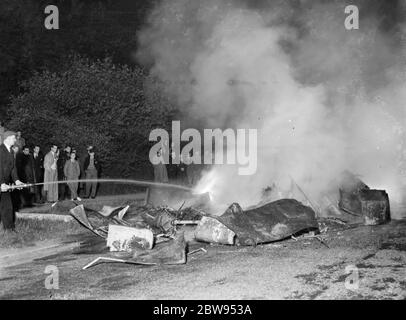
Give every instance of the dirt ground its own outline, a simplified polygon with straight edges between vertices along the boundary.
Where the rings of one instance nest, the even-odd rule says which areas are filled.
[[[374,299],[406,299],[406,221],[393,221],[388,224],[379,226],[359,226],[352,229],[330,232],[323,238],[328,246],[324,245],[316,239],[286,240],[270,244],[253,247],[214,246],[200,243],[190,243],[190,250],[202,247],[206,247],[207,253],[201,251],[189,256],[186,264],[169,266],[140,266],[111,263],[100,264],[83,271],[83,267],[98,256],[93,254],[58,254],[0,270],[0,299],[198,299]],[[57,266],[59,273],[59,289],[45,289],[45,281],[49,274],[45,273],[46,266]]]

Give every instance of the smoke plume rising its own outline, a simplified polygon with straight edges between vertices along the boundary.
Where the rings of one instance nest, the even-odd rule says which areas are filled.
[[[401,2],[393,1],[388,7],[381,1],[352,1],[360,9],[360,30],[346,30],[344,26],[346,1],[300,0],[285,1],[193,0],[163,1],[151,12],[148,23],[138,35],[140,47],[136,55],[138,61],[151,68],[151,72],[165,83],[165,90],[183,111],[184,123],[198,125],[202,128],[258,128],[258,172],[251,176],[238,176],[236,166],[215,166],[204,174],[197,188],[200,192],[210,190],[215,200],[224,205],[237,201],[243,206],[255,205],[262,200],[267,186],[278,191],[273,198],[286,196],[292,188],[292,177],[310,199],[319,201],[321,195],[336,189],[341,172],[348,170],[360,175],[363,181],[372,187],[386,189],[393,204],[400,201],[402,186],[406,185],[405,153],[406,97],[406,25],[403,19],[405,10]],[[395,218],[401,216],[393,209]]]

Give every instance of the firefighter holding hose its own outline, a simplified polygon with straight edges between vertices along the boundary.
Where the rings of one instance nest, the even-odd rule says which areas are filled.
[[[16,133],[11,131],[7,131],[3,133],[2,140],[3,141],[0,147],[0,186],[1,190],[0,195],[0,221],[3,225],[3,229],[14,231],[15,227],[15,214],[13,205],[11,195],[8,191],[11,189],[10,184],[14,182],[16,186],[23,186],[24,184],[19,180],[16,169],[14,156],[11,147],[15,144],[16,140]]]

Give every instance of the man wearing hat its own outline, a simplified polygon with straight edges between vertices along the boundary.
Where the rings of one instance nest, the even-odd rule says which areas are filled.
[[[15,144],[16,140],[16,133],[11,131],[5,131],[2,137],[3,142],[0,146],[0,192],[0,221],[3,225],[3,228],[7,230],[14,230],[15,226],[15,218],[13,205],[10,192],[8,192],[10,187],[9,185],[13,182],[17,185],[24,185],[19,179],[17,173],[14,156],[11,147]]]
[[[100,173],[100,164],[98,159],[95,155],[95,150],[93,146],[90,146],[86,149],[88,150],[88,154],[84,162],[84,170],[86,174],[86,180],[94,180],[90,182],[86,182],[86,193],[85,198],[89,198],[91,195],[91,199],[96,197],[97,185],[97,180],[98,176]]]
[[[2,139],[4,132],[5,134],[6,128],[4,126],[3,122],[4,121],[0,120],[0,146],[2,143]]]

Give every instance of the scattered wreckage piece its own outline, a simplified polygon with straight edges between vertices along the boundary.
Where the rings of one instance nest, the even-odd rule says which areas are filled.
[[[98,214],[111,221],[120,225],[130,226],[131,224],[123,220],[122,218],[128,210],[129,206],[123,207],[117,207],[103,206],[101,210],[100,211],[96,211],[96,214]],[[86,209],[84,210],[93,211],[95,210],[93,210],[84,208]]]
[[[128,205],[124,207],[121,206],[117,207],[103,206],[101,210],[100,210],[97,212],[107,218],[114,218],[116,215],[118,220],[123,220],[124,215],[126,214],[130,206]]]
[[[346,171],[342,174],[341,181],[339,191],[339,196],[340,196],[338,205],[341,210],[352,215],[357,216],[362,216],[362,210],[360,198],[360,193],[363,191],[369,190],[369,187],[361,180],[355,175],[348,171]]]
[[[103,229],[109,224],[111,223],[128,226],[131,226],[131,224],[124,220],[119,218],[118,215],[126,212],[129,209],[126,207],[117,207],[115,208],[107,206],[104,206],[101,211],[97,211],[86,207],[83,205],[79,205],[69,210],[70,215],[80,222],[86,222],[85,227],[89,229],[91,225],[91,227],[98,230]],[[95,228],[90,221],[90,218],[95,223],[99,226]],[[104,234],[107,234],[107,230],[105,230]]]
[[[175,227],[177,223],[182,223],[177,220],[175,214],[171,213],[166,209],[162,211],[157,213],[152,222],[153,226],[160,228],[163,232],[168,233]]]
[[[55,207],[49,212],[54,212],[58,214],[69,214],[70,210],[82,204],[84,204],[86,210],[92,211],[93,213],[98,212],[98,213],[103,212],[108,208],[125,208],[126,206],[133,207],[137,207],[141,202],[137,199],[130,199],[126,198],[122,199],[118,198],[116,199],[97,199],[97,201],[84,201],[86,200],[80,202],[75,200],[73,201],[69,200],[63,201],[57,201]]]
[[[108,218],[112,217],[118,213],[122,208],[123,207],[115,207],[107,206],[103,206],[101,210],[98,211],[100,214],[107,218],[108,216]]]
[[[99,262],[101,261],[108,262],[117,262],[130,264],[147,265],[155,265],[155,264],[137,263],[133,262],[128,260],[115,258],[107,257],[99,257],[97,258],[82,268],[82,270],[85,270],[95,265]]]
[[[154,263],[159,265],[163,264],[167,265],[186,264],[186,244],[183,231],[176,234],[174,239],[170,241],[158,244],[151,250],[145,251],[147,250],[134,250],[132,260],[137,262],[148,263]]]
[[[107,243],[107,247],[109,247],[111,252],[118,251],[130,251],[134,249],[132,248],[138,247],[142,249],[152,249],[154,242],[154,236],[151,230],[117,225],[110,224],[108,228]]]
[[[315,213],[310,207],[304,205],[298,201],[293,199],[282,199],[266,204],[263,206],[245,211],[244,212],[238,204],[232,204],[220,218],[218,219],[224,224],[236,233],[239,244],[244,245],[253,245],[281,240],[302,232],[316,230],[318,231],[318,224]]]
[[[216,239],[221,239],[220,243],[245,245],[249,246],[281,240],[302,232],[316,230],[320,230],[316,219],[315,212],[310,208],[293,199],[281,199],[264,205],[260,207],[243,211],[239,204],[235,203],[230,206],[222,215],[217,217],[211,216],[210,218],[219,221],[226,229],[217,224],[212,224],[212,227],[205,230],[197,230],[196,234],[196,240],[201,241],[216,242]],[[235,234],[235,241],[229,241],[232,236],[227,229]],[[204,226],[211,226],[207,222]],[[197,227],[202,229],[203,224]]]
[[[364,225],[376,225],[385,223],[389,221],[390,217],[389,198],[387,193],[383,190],[363,190],[360,195],[361,208],[364,220]]]
[[[143,217],[145,218],[145,222],[154,229],[155,229],[159,232],[170,234],[176,233],[176,227],[180,225],[196,225],[203,215],[198,211],[191,210],[191,208],[186,208],[181,211],[172,209],[168,207],[158,207],[153,210],[149,210],[143,211]]]
[[[320,235],[315,235],[317,234],[313,231],[312,231],[307,234],[304,234],[299,237],[295,237],[293,234],[291,237],[294,241],[298,241],[304,239],[302,240],[311,239],[315,239],[319,241],[322,244],[328,248],[330,248],[329,247],[325,241],[324,241]]]
[[[388,222],[390,219],[390,214],[389,197],[385,190],[377,190],[371,189],[355,175],[347,171],[344,173],[342,182],[339,190],[340,194],[339,208],[344,211],[350,214],[361,218],[365,225],[376,225]]]
[[[168,207],[160,207],[156,208],[150,207],[137,207],[130,210],[129,206],[123,207],[113,207],[105,206],[99,211],[87,208],[82,205],[78,205],[70,210],[70,215],[74,217],[81,225],[93,232],[102,230],[104,237],[107,233],[107,225],[112,224],[130,227],[151,229],[156,234],[161,233],[172,234],[176,233],[176,227],[184,225],[196,225],[202,216],[202,212],[191,208],[186,208],[182,210],[175,210]],[[100,231],[95,233],[100,235]]]
[[[99,262],[115,262],[138,265],[169,265],[186,264],[186,244],[183,233],[181,233],[172,241],[161,243],[156,245],[153,250],[136,250],[129,252],[113,252],[103,257],[99,257],[82,268],[84,270],[89,268],[95,265]],[[118,256],[114,256],[114,254],[118,254]]]
[[[199,248],[195,250],[188,252],[188,255],[191,255],[201,251],[202,252],[207,253],[207,250],[205,248],[201,247],[202,248]]]
[[[228,245],[234,245],[235,241],[235,236],[236,234],[222,223],[213,217],[202,217],[195,231],[195,237],[197,240],[212,243],[216,243]]]
[[[108,253],[109,251],[108,247],[106,245],[106,241],[105,239],[100,237],[96,237],[92,234],[87,235],[88,234],[84,234],[77,237],[80,242],[80,246],[73,251],[73,254],[77,255],[84,254],[94,254],[98,253],[101,254]]]
[[[108,226],[104,225],[97,228],[90,222],[88,214],[96,214],[93,210],[89,210],[82,205],[80,205],[70,210],[70,214],[84,227],[105,240],[103,242],[90,240],[83,243],[78,253],[89,252],[94,248],[99,252],[103,252],[104,249],[110,248],[110,252],[104,257],[99,257],[83,268],[86,269],[100,262],[118,262],[132,264],[150,265],[171,264],[182,264],[186,263],[186,243],[183,232],[176,232],[172,235],[166,234],[159,234],[155,236],[162,241],[155,241],[155,239],[152,227],[140,228],[126,225],[130,222],[122,220],[128,209],[119,207],[115,208],[108,207],[103,209],[102,213],[97,212],[98,215],[103,217],[102,222],[109,222]],[[167,220],[161,218],[157,221],[169,221],[172,227],[177,225],[177,223],[183,224],[192,223],[196,225],[197,221],[187,221],[177,220],[175,215],[170,216],[170,209],[162,210],[162,208],[155,213],[154,221],[162,214]],[[121,212],[121,218],[117,217]]]
[[[70,214],[78,223],[98,236],[103,238],[107,238],[107,233],[104,229],[100,228],[95,228],[90,222],[86,213],[83,205],[80,205],[72,209],[70,209]]]

